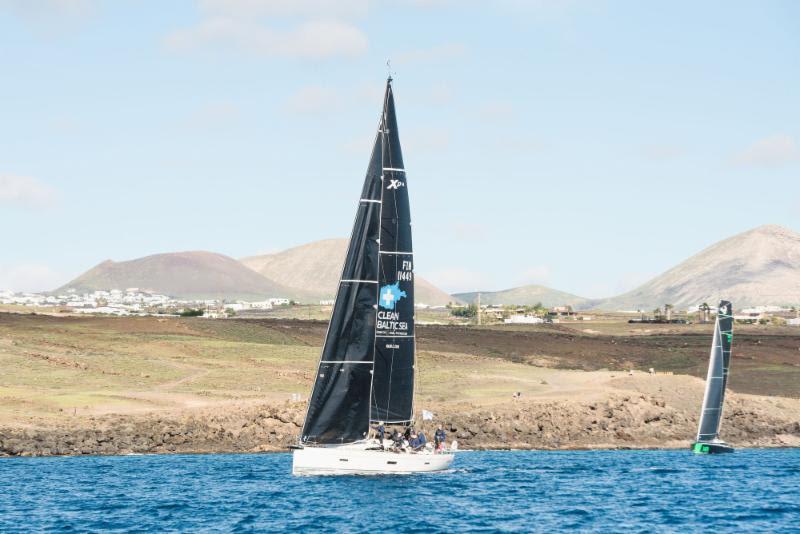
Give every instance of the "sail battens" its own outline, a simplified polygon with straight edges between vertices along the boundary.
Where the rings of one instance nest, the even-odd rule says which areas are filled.
[[[373,423],[378,423],[382,422],[386,425],[406,425],[411,424],[414,420],[387,420],[375,419],[371,419],[370,422]]]
[[[394,425],[413,421],[414,367],[415,363],[413,253],[407,185],[405,173],[398,132],[391,80],[388,80],[378,130],[361,192],[360,199],[324,345],[301,436],[302,443],[331,444],[351,443],[366,438],[370,421],[384,421]]]
[[[342,361],[335,361],[331,360],[329,361],[322,361],[319,363],[326,364],[343,364],[341,365],[348,364],[366,364],[370,365],[374,362],[370,361],[350,361],[346,360]]]

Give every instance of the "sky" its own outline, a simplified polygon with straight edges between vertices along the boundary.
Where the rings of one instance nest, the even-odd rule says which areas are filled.
[[[390,63],[411,200],[417,273],[448,291],[495,290],[536,282],[585,297],[602,298],[631,289],[718,240],[766,223],[800,229],[800,1],[640,1],[518,0],[190,0],[167,2],[80,0],[0,0],[0,290],[51,290],[105,259],[119,261],[167,251],[208,250],[239,258],[349,234],[381,107],[382,92]]]

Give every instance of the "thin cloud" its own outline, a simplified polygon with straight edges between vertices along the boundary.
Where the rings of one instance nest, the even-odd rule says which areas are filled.
[[[478,223],[462,222],[457,222],[450,225],[451,234],[457,239],[465,241],[480,241],[485,240],[488,236],[488,230],[486,226]]]
[[[48,37],[58,36],[80,28],[98,12],[99,4],[97,0],[0,0],[0,13],[6,12],[18,18],[36,33]]]
[[[505,119],[512,116],[514,109],[511,103],[507,101],[496,100],[485,103],[479,110],[480,116],[485,119]]]
[[[428,97],[430,102],[436,106],[450,103],[453,99],[453,93],[450,87],[443,81],[432,86],[429,91]]]
[[[656,161],[663,161],[675,159],[685,154],[685,148],[676,145],[666,144],[654,144],[652,145],[644,146],[641,150],[642,154],[648,159]]]
[[[8,11],[20,17],[30,21],[37,21],[67,17],[84,17],[91,14],[95,10],[97,2],[94,0],[0,0],[0,9]]]
[[[424,128],[412,130],[407,134],[402,134],[403,140],[403,147],[410,151],[422,153],[447,149],[450,144],[450,135],[448,131],[444,129]]]
[[[288,98],[287,103],[287,108],[292,112],[304,114],[321,114],[336,109],[340,103],[339,95],[332,89],[320,86],[307,86],[302,88]]]
[[[191,27],[174,31],[166,36],[164,43],[167,49],[177,52],[208,51],[226,50],[268,57],[280,57],[319,60],[342,56],[351,57],[360,55],[367,51],[367,37],[360,29],[348,23],[332,20],[312,20],[303,22],[290,29],[271,27],[257,21],[233,17],[214,17],[206,19]]]
[[[312,17],[360,17],[366,15],[370,4],[369,0],[199,0],[198,5],[201,11],[211,14],[246,18],[259,17],[295,17],[299,16]]]
[[[485,273],[458,268],[440,270],[429,273],[427,277],[434,285],[441,288],[451,294],[455,293],[476,291],[486,288],[489,284],[489,278]]]
[[[549,283],[551,275],[551,270],[548,266],[542,265],[531,267],[524,271],[519,278],[520,285],[528,285],[532,284],[541,285],[546,285]]]
[[[51,206],[55,203],[56,193],[54,189],[32,177],[12,175],[0,175],[0,205],[19,206],[31,208],[46,208]]]
[[[363,154],[368,152],[372,147],[375,141],[375,136],[373,135],[368,137],[365,136],[351,139],[340,144],[342,151],[348,154]]]
[[[240,120],[242,116],[242,112],[239,106],[231,102],[211,102],[200,107],[190,114],[184,124],[188,127],[194,129],[220,128],[234,124]]]
[[[774,168],[800,162],[800,146],[796,140],[791,136],[787,135],[774,135],[757,141],[742,151],[734,157],[734,163],[740,166],[751,167]]]
[[[19,263],[21,264],[0,265],[0,290],[8,290],[18,292],[38,292],[49,291],[62,285],[66,282],[66,278],[63,274],[58,272],[46,265],[35,263]]]
[[[391,61],[400,64],[405,64],[429,62],[439,62],[454,59],[464,56],[466,52],[466,47],[460,43],[447,43],[433,47],[410,50],[396,55]]]

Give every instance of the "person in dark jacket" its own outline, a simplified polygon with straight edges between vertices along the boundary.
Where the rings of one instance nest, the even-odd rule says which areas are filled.
[[[434,435],[435,449],[437,451],[444,447],[444,443],[446,440],[446,434],[443,429],[442,425],[438,425]]]
[[[381,448],[384,446],[385,430],[384,424],[381,420],[376,427],[373,427],[373,429],[377,434],[377,435]]]
[[[421,431],[417,434],[416,445],[413,450],[423,450],[425,447],[427,443],[427,439],[423,432]]]
[[[410,437],[409,445],[411,449],[417,451],[420,445],[420,444],[418,436],[416,433],[412,433]]]

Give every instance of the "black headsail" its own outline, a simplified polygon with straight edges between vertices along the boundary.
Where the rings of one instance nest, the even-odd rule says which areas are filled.
[[[719,303],[710,357],[709,367],[697,438],[697,442],[709,442],[718,439],[724,399],[730,363],[733,325],[732,304],[726,300]]]
[[[413,254],[409,199],[390,78],[387,88],[383,120],[383,171],[379,274],[379,281],[374,370],[372,394],[371,420],[392,423],[407,423],[413,419],[414,367],[415,363]]]
[[[409,205],[396,122],[391,82],[390,78],[387,83],[382,114],[365,180],[330,322],[301,437],[301,442],[325,444],[353,442],[365,438],[371,420],[410,421],[412,416],[414,348],[413,337],[413,281]]]

